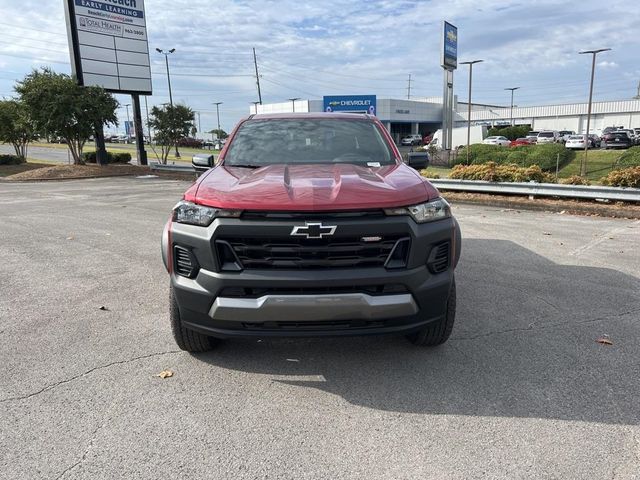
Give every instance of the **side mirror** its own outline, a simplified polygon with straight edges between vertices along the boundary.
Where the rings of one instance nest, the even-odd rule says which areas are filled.
[[[195,171],[199,173],[202,173],[213,167],[215,163],[215,159],[214,155],[198,154],[192,157],[192,164]]]

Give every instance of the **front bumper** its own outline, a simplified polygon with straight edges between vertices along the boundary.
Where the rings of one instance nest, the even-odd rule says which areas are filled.
[[[408,333],[444,317],[454,269],[460,256],[460,230],[454,218],[418,225],[410,217],[388,217],[377,221],[337,220],[338,231],[357,231],[359,235],[383,234],[389,232],[411,236],[411,245],[406,268],[388,269],[383,267],[314,269],[250,269],[237,272],[221,271],[213,246],[217,237],[241,229],[252,234],[270,236],[275,231],[288,234],[299,221],[248,221],[236,219],[217,219],[207,228],[171,223],[163,238],[163,256],[166,266],[171,267],[170,244],[190,248],[200,267],[194,278],[187,278],[171,271],[171,282],[183,324],[188,328],[220,338],[240,336],[330,336],[393,333]],[[434,275],[427,267],[427,259],[433,247],[444,241],[452,242],[450,268]],[[235,289],[254,289],[255,295],[226,294]],[[385,286],[394,286],[388,293]]]

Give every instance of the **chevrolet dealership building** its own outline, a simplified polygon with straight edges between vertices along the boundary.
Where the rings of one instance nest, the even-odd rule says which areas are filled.
[[[410,100],[378,98],[374,95],[354,95],[350,96],[326,96],[321,100],[300,100],[252,106],[249,113],[269,113],[342,111],[374,114],[379,118],[398,143],[402,136],[414,133],[426,134],[434,132],[442,126],[442,100],[437,97],[418,98]],[[514,107],[513,112],[514,124],[530,124],[533,130],[567,130],[582,132],[586,129],[587,103],[550,105],[527,107]],[[592,106],[591,125],[590,130],[596,133],[609,125],[627,128],[640,128],[640,100],[621,100],[617,101],[594,102]],[[511,110],[509,106],[478,104],[472,104],[471,117],[472,124],[492,126],[510,125]],[[454,102],[454,126],[465,126],[467,121],[467,104],[456,100]]]

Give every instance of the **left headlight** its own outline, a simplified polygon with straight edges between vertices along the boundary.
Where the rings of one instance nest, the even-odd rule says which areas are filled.
[[[437,199],[424,203],[408,207],[385,209],[385,215],[409,215],[418,223],[424,223],[450,217],[451,215],[451,211],[450,206],[446,200],[442,198],[437,198]]]
[[[227,210],[208,207],[185,201],[181,201],[173,208],[173,221],[179,223],[208,227],[215,218],[237,218],[243,213],[239,210]]]

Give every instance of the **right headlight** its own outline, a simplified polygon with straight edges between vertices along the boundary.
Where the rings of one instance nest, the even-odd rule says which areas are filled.
[[[431,201],[413,206],[387,209],[385,209],[385,214],[390,216],[405,215],[409,215],[418,223],[424,223],[450,217],[451,215],[451,211],[450,206],[446,200],[442,198],[438,198]]]
[[[227,210],[203,206],[183,200],[176,205],[173,210],[173,221],[179,223],[208,227],[215,218],[225,217],[228,218],[237,218],[241,215],[242,211],[238,210]]]

